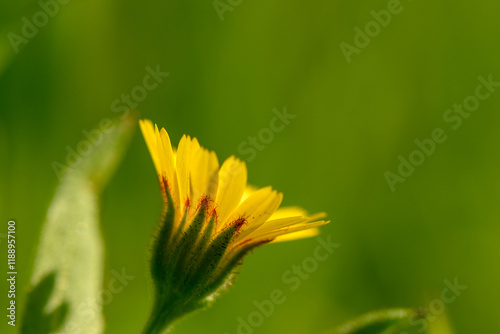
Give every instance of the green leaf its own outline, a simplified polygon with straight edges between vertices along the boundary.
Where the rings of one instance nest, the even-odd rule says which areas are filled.
[[[332,331],[331,334],[405,334],[416,333],[415,330],[420,329],[420,333],[422,333],[421,327],[416,327],[415,324],[419,319],[425,319],[425,313],[414,309],[389,309],[387,310],[376,311],[368,313],[348,322]]]
[[[332,334],[452,334],[453,332],[445,313],[438,316],[426,313],[426,309],[388,309],[368,313],[348,322],[327,333]]]
[[[21,329],[21,334],[36,333],[74,332],[98,334],[102,333],[104,325],[100,293],[103,279],[103,244],[100,233],[99,222],[98,196],[117,166],[131,137],[136,121],[135,117],[125,115],[121,121],[110,122],[106,129],[95,129],[92,145],[88,149],[86,155],[75,159],[75,164],[66,168],[47,213],[46,220],[42,228],[40,241],[37,251],[30,285],[32,289],[29,293]]]

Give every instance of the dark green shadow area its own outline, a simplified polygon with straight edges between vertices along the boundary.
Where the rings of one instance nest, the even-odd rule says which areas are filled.
[[[23,315],[20,332],[22,334],[30,334],[34,333],[41,334],[48,334],[59,329],[64,322],[69,310],[69,306],[67,302],[62,303],[49,314],[44,311],[53,292],[55,284],[56,276],[56,272],[52,272],[47,275],[28,293],[26,306]]]

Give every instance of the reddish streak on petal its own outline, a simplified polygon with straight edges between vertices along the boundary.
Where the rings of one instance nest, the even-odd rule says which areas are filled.
[[[218,214],[216,209],[214,208],[213,208],[210,214],[210,218],[214,216],[215,216],[215,225],[217,224],[218,218]]]

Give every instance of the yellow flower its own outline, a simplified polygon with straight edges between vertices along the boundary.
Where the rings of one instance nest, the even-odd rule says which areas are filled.
[[[256,189],[247,185],[247,165],[233,155],[220,166],[216,154],[200,146],[197,139],[185,135],[181,138],[177,150],[173,148],[167,131],[163,128],[161,130],[149,120],[140,120],[140,126],[156,169],[159,179],[164,201],[164,210],[162,220],[152,249],[151,270],[157,291],[157,299],[154,309],[158,318],[164,304],[174,305],[182,304],[175,313],[185,313],[196,308],[223,284],[234,268],[249,251],[262,244],[312,236],[318,233],[317,227],[329,222],[322,220],[324,213],[308,216],[303,209],[296,207],[279,208],[282,201],[282,194],[269,187]],[[149,328],[162,327],[150,319]],[[165,317],[176,318],[181,314],[170,314]],[[157,333],[150,329],[147,333]]]

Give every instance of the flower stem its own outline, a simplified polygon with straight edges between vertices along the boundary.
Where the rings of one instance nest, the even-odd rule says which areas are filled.
[[[142,334],[160,334],[164,332],[168,331],[169,328],[165,329],[162,324],[158,321],[157,321],[148,322]]]
[[[151,315],[142,333],[143,334],[158,334],[167,333],[171,329],[171,325],[175,318],[173,317],[168,317],[168,315],[156,313]]]
[[[161,294],[159,298],[155,302],[154,306],[148,321],[145,326],[142,334],[160,334],[167,333],[172,327],[173,322],[175,321],[183,315],[182,308],[182,303],[177,299],[165,294]]]

